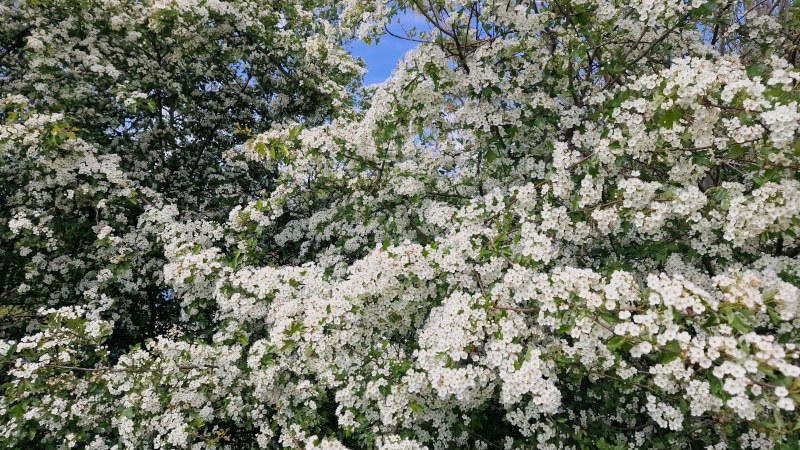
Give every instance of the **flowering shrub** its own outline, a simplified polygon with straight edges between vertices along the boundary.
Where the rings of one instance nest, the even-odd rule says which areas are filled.
[[[449,448],[636,449],[640,448],[793,449],[800,445],[800,180],[798,176],[800,72],[796,67],[800,9],[786,2],[480,1],[351,1],[305,11],[302,1],[271,17],[276,37],[295,24],[288,10],[316,24],[301,46],[313,63],[346,68],[315,86],[334,97],[330,105],[319,99],[319,118],[287,114],[260,130],[241,128],[208,141],[222,145],[203,174],[177,169],[175,179],[199,192],[188,197],[165,186],[170,176],[155,159],[119,153],[124,147],[166,158],[195,142],[190,126],[165,153],[152,131],[130,137],[129,148],[112,139],[121,124],[86,135],[70,116],[23,90],[25,75],[8,84],[0,143],[3,153],[2,246],[11,268],[1,296],[26,299],[6,313],[13,320],[0,341],[3,366],[0,441],[4,447],[167,448]],[[355,107],[344,80],[358,68],[337,46],[342,38],[377,39],[399,10],[416,11],[430,27],[407,37],[421,41],[384,84],[367,88]],[[218,12],[246,19],[246,2],[142,4],[157,25],[163,14]],[[93,238],[91,252],[69,238],[76,227]],[[25,54],[36,61],[37,43],[29,37]],[[13,318],[37,305],[37,318]],[[145,101],[156,94],[143,91],[131,101]],[[286,73],[284,83],[309,84]]]

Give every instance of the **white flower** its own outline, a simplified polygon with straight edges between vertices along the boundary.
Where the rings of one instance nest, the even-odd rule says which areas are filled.
[[[776,402],[776,406],[781,409],[788,411],[794,411],[795,409],[795,405],[793,400],[787,397],[782,397]]]

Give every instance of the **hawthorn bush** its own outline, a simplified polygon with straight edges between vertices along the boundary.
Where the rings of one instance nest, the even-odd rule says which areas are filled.
[[[799,8],[789,1],[567,0],[547,2],[429,0],[294,2],[40,0],[2,5],[0,172],[1,297],[3,305],[0,445],[10,448],[291,448],[794,449],[800,447],[800,161]],[[419,42],[384,84],[361,89],[355,81],[361,68],[341,47],[348,39],[378,40],[387,31]],[[422,31],[403,28],[401,12],[415,12],[428,22]]]

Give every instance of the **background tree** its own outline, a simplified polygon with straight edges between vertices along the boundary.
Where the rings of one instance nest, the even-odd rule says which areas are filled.
[[[5,337],[18,337],[38,307],[85,304],[86,289],[104,269],[114,272],[101,291],[118,299],[113,309],[119,320],[111,345],[118,351],[169,329],[179,317],[162,277],[163,251],[157,243],[159,230],[147,237],[137,228],[146,204],[174,204],[185,219],[226,220],[230,207],[272,190],[276,173],[253,163],[234,164],[236,148],[249,134],[268,129],[272,122],[288,118],[318,124],[343,105],[351,103],[348,87],[360,69],[325,35],[324,20],[335,20],[335,10],[311,3],[273,2],[268,5],[254,3],[56,1],[8,2],[2,6],[3,21],[0,67],[0,94],[13,96],[4,103],[7,127],[34,127],[39,139],[23,143],[13,136],[5,141],[3,171],[3,246],[0,290],[9,313],[3,316]],[[11,218],[34,221],[41,230],[31,236],[15,233],[7,224]],[[34,122],[37,115],[58,115],[44,127]],[[98,249],[99,241],[110,244],[104,250]]]

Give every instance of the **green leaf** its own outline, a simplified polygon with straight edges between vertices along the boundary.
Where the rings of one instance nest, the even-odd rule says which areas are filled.
[[[720,396],[722,392],[722,384],[721,380],[714,376],[715,375],[708,374],[708,378],[710,390],[710,392],[716,396]]]
[[[737,157],[737,158],[745,154],[748,150],[748,148],[742,145],[738,144],[731,144],[728,149],[729,154],[733,157]]]
[[[263,141],[259,141],[254,144],[254,148],[257,154],[262,157],[266,155],[266,146]]]
[[[679,353],[681,352],[681,348],[679,342],[675,340],[668,342],[667,345],[663,347],[666,350],[673,353]]]
[[[605,312],[606,313],[601,313],[600,316],[606,323],[611,324],[617,324],[621,322],[621,320],[617,314],[616,314]]]
[[[202,427],[204,423],[205,423],[203,419],[199,417],[195,418],[190,422],[190,425],[196,428],[198,428]]]
[[[679,354],[677,353],[668,352],[664,352],[661,358],[660,363],[665,365],[670,363],[675,360],[679,357]]]
[[[680,343],[679,345],[678,341],[673,340],[663,347],[664,351],[660,362],[663,364],[667,364],[673,361],[679,357],[681,352]]]
[[[498,158],[498,154],[495,149],[490,149],[488,150],[487,150],[484,156],[485,159],[487,163],[491,163]]]
[[[675,123],[679,122],[683,115],[682,111],[676,108],[664,110],[657,118],[657,123],[667,129],[671,129]]]
[[[690,17],[694,20],[700,20],[707,17],[717,11],[717,0],[707,0],[695,8],[690,9],[689,12]]]
[[[709,158],[709,153],[706,151],[697,151],[692,153],[691,158],[694,164],[706,166],[711,165],[711,162]]]
[[[626,337],[620,336],[614,336],[606,343],[606,347],[610,350],[616,350],[624,345],[627,341]]]
[[[747,333],[751,331],[750,327],[746,325],[735,311],[729,310],[726,317],[728,325],[729,325],[734,329],[738,331],[743,334]]]
[[[777,428],[779,429],[783,429],[785,425],[782,416],[780,409],[776,408],[774,409],[773,410],[773,417]]]
[[[756,64],[747,66],[746,70],[747,74],[751,79],[758,76],[762,76],[767,73],[770,69],[768,65],[762,64]]]
[[[778,326],[783,322],[778,313],[772,308],[767,308],[768,313],[770,320],[770,321],[773,325]]]
[[[575,15],[572,19],[576,24],[585,26],[589,24],[591,20],[591,18],[595,15],[590,12],[582,12],[580,13]]]
[[[772,301],[779,291],[777,288],[769,288],[762,293],[762,300],[766,303],[768,303]]]
[[[753,176],[753,180],[755,184],[759,187],[764,186],[766,183],[774,181],[777,175],[779,175],[780,169],[775,167],[764,170],[762,175],[757,175]]]
[[[283,345],[280,349],[281,352],[286,351],[291,349],[295,346],[296,342],[293,340],[289,339],[285,339],[284,341],[283,339]]]

